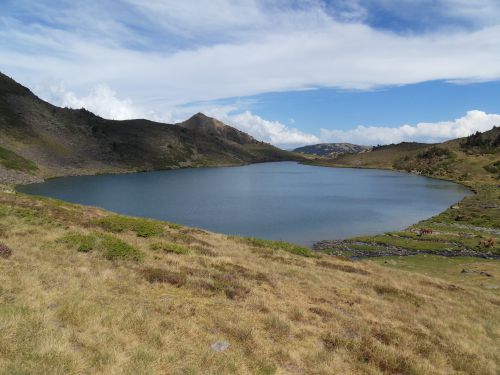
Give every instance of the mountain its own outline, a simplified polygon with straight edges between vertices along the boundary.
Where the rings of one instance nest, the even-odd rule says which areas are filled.
[[[0,72],[0,182],[25,182],[49,177],[80,174],[108,173],[206,166],[239,165],[249,163],[301,159],[296,155],[256,140],[249,135],[200,113],[179,124],[167,124],[144,120],[130,120],[120,121],[104,119],[84,109],[77,110],[57,107],[40,99],[29,90]]]
[[[293,150],[295,152],[311,155],[314,155],[326,157],[336,157],[340,155],[347,154],[352,154],[369,151],[372,148],[369,146],[365,146],[348,143],[324,143],[320,144],[312,145],[300,147]]]

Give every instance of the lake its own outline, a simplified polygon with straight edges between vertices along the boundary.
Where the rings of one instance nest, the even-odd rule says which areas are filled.
[[[471,192],[458,184],[392,171],[362,169],[332,168],[302,165],[294,162],[276,162],[234,167],[187,169],[114,175],[66,177],[19,187],[20,192],[56,198],[71,202],[101,207],[122,214],[160,219],[223,233],[287,241],[310,246],[315,241],[329,239],[339,239],[362,234],[373,234],[402,229],[418,221],[439,213]]]

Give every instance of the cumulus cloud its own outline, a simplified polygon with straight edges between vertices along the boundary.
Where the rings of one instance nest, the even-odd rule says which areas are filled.
[[[259,140],[274,144],[279,146],[286,147],[293,145],[318,143],[319,139],[317,136],[305,133],[295,128],[291,128],[278,121],[271,121],[254,114],[247,110],[241,113],[235,114],[227,114],[219,116],[220,120],[241,130],[251,135],[255,138]]]
[[[500,126],[500,114],[488,114],[482,111],[476,110],[470,110],[463,117],[450,121],[444,121],[431,123],[427,122],[422,122],[415,125],[410,125],[406,124],[396,128],[371,126],[359,126],[351,130],[343,130],[321,129],[320,138],[322,142],[347,142],[370,145],[397,143],[405,141],[414,141],[428,143],[433,143],[467,136],[477,131],[485,131],[489,130],[494,126]]]
[[[500,126],[500,114],[490,114],[477,110],[468,111],[465,115],[454,120],[434,122],[421,122],[414,125],[405,124],[399,127],[369,126],[358,126],[353,129],[346,130],[322,129],[319,135],[305,133],[297,129],[289,127],[277,121],[271,121],[264,119],[248,110],[241,113],[231,113],[236,108],[228,107],[211,109],[206,112],[226,123],[250,134],[257,139],[285,148],[296,147],[301,145],[334,142],[347,142],[357,144],[371,145],[397,143],[405,141],[412,142],[435,143],[467,136],[478,131],[486,131],[496,126]]]
[[[445,80],[457,82],[500,80],[500,7],[497,0],[478,0],[472,5],[468,0],[444,0],[432,3],[432,8],[417,6],[411,0],[341,0],[334,2],[315,0],[301,2],[253,0],[236,2],[228,0],[198,1],[124,0],[119,3],[88,0],[84,5],[63,0],[41,1],[20,0],[5,2],[0,15],[0,64],[1,70],[30,87],[41,87],[36,93],[45,98],[57,96],[56,104],[78,108],[84,107],[104,117],[119,119],[141,117],[168,122],[185,119],[193,112],[185,103],[215,101],[264,93],[322,87],[349,89],[369,89],[380,86],[409,84],[433,80]],[[348,131],[323,129],[319,135],[301,132],[291,120],[289,125],[257,116],[251,109],[238,106],[234,108],[208,108],[204,111],[263,140],[279,145],[314,143],[321,141],[349,141],[368,144],[398,142],[404,140],[436,141],[466,135],[489,125],[498,116],[475,111],[468,112],[463,118],[452,121],[406,125],[397,128],[360,126]],[[406,33],[377,26],[375,8],[385,14],[401,16],[431,21]],[[41,81],[62,81],[70,89],[48,94]],[[425,17],[401,10],[411,4],[425,13]]]
[[[148,118],[157,121],[163,121],[168,122],[171,118],[169,112],[162,117],[151,111],[146,111],[136,106],[130,98],[120,99],[115,91],[105,84],[100,84],[93,87],[87,95],[81,96],[77,96],[74,92],[67,90],[62,84],[50,88],[50,96],[54,104],[64,107],[77,109],[84,108],[106,119],[123,120],[141,118]]]

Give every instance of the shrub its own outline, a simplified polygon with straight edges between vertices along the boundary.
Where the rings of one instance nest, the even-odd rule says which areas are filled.
[[[460,145],[462,149],[464,149],[472,153],[496,153],[500,144],[500,134],[499,127],[495,127],[489,132],[482,133],[478,132],[469,136],[462,141]]]
[[[496,162],[490,164],[484,167],[485,170],[491,173],[500,173],[500,161],[496,161]]]
[[[136,233],[138,237],[150,237],[162,234],[164,230],[164,226],[162,223],[151,220],[140,218],[136,218],[114,215],[112,216],[108,216],[94,221],[93,223],[105,230],[110,232],[117,233],[128,231],[131,231]]]
[[[190,251],[189,250],[188,248],[178,244],[173,243],[161,242],[156,242],[158,243],[153,243],[150,248],[153,250],[158,251],[162,251],[170,253],[181,254],[186,254]]]
[[[97,241],[96,236],[76,233],[71,233],[64,236],[57,241],[63,243],[70,247],[75,248],[81,252],[89,252],[95,248]]]
[[[281,241],[277,241],[261,239],[253,238],[246,238],[232,237],[240,241],[256,247],[265,248],[270,248],[274,250],[283,250],[290,253],[301,256],[308,257],[315,257],[318,256],[311,251],[311,250],[305,247],[290,243]]]
[[[434,146],[418,154],[417,157],[421,159],[445,158],[451,157],[453,156],[452,152],[448,149],[443,148],[436,146]]]
[[[105,257],[110,260],[120,259],[139,260],[142,258],[142,253],[137,248],[114,236],[102,233],[89,234],[71,233],[60,238],[57,242],[65,244],[69,247],[81,252],[89,252],[94,250],[102,252]]]
[[[9,258],[12,254],[12,250],[6,245],[2,243],[0,243],[0,257],[3,258]]]
[[[186,275],[178,272],[173,272],[165,269],[157,268],[147,268],[143,269],[142,273],[144,277],[148,282],[153,283],[168,283],[178,287],[182,286],[186,283],[187,279]]]
[[[137,261],[142,258],[142,253],[135,247],[118,238],[112,236],[106,235],[101,235],[101,246],[105,257],[110,260],[121,259],[127,259]]]

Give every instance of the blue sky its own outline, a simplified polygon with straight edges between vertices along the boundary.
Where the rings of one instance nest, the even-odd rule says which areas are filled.
[[[0,70],[29,87],[39,96],[57,105],[88,109],[104,117],[119,119],[142,117],[165,122],[177,122],[201,110],[258,138],[286,148],[321,142],[347,142],[371,144],[411,141],[435,142],[462,136],[500,124],[500,2],[496,0],[302,0],[254,0],[240,1],[218,0],[179,1],[171,0],[89,0],[82,2],[63,0],[0,0]]]

